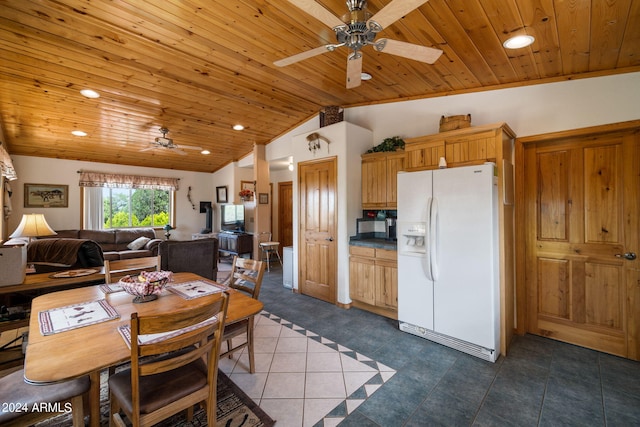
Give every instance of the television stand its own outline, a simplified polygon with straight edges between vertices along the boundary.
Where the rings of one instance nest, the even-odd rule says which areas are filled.
[[[223,232],[218,233],[219,249],[219,253],[227,253],[240,256],[247,254],[251,257],[253,250],[253,235],[240,232],[237,233]]]

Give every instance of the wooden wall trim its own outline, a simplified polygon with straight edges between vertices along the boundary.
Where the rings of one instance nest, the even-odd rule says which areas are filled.
[[[524,145],[534,143],[554,141],[558,141],[569,138],[582,137],[590,135],[594,136],[604,134],[618,132],[627,132],[636,128],[640,131],[640,118],[639,120],[635,120],[588,127],[561,131],[516,138],[516,144],[520,143]]]

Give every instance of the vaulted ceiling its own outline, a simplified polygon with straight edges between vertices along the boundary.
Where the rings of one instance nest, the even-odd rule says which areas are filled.
[[[345,87],[348,49],[344,47],[280,68],[273,62],[336,41],[336,35],[329,26],[292,4],[314,3],[306,0],[51,0],[3,0],[0,4],[0,119],[8,151],[13,154],[212,172],[251,152],[254,144],[265,144],[331,105],[347,107],[640,70],[640,2],[631,0],[430,0],[381,31],[378,36],[440,49],[444,52],[433,65],[377,51],[367,45],[363,50],[363,71],[374,77],[351,90]],[[537,38],[533,46],[507,51],[501,43],[514,34],[528,34]],[[160,135],[160,127],[168,128],[168,135],[186,154],[149,145]],[[317,0],[319,4],[338,17],[348,12],[344,0]],[[392,0],[369,0],[369,11],[375,14]],[[79,91],[89,87],[102,95],[96,99],[84,98]],[[212,153],[204,155],[188,146],[206,148]],[[88,136],[72,136],[72,130],[83,130]],[[231,129],[234,124],[245,125],[243,132]]]

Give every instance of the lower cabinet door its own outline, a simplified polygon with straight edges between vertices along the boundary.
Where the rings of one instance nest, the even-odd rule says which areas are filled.
[[[371,259],[352,257],[350,259],[350,298],[365,303],[375,305],[375,284],[376,272],[375,261]]]

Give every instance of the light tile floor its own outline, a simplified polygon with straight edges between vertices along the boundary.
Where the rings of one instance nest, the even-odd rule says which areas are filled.
[[[326,426],[335,426],[353,411],[382,385],[394,375],[396,371],[385,365],[327,339],[265,311],[256,317],[256,324],[254,332],[256,374],[249,373],[246,349],[230,359],[221,359],[220,368],[276,421],[276,427],[293,427],[321,425]]]

